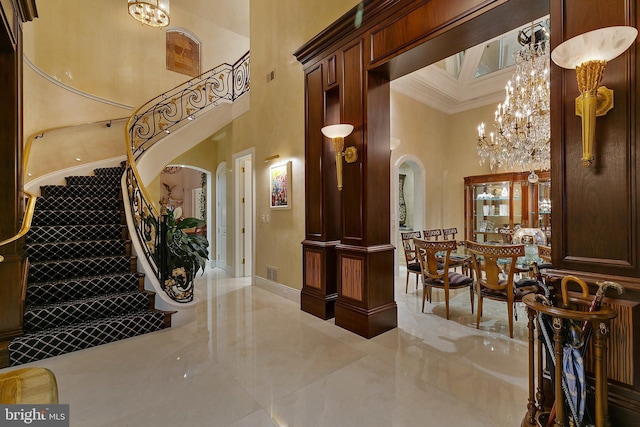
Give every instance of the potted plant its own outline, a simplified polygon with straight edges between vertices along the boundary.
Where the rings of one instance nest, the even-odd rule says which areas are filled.
[[[164,270],[164,290],[177,301],[191,301],[193,297],[193,281],[200,268],[204,272],[208,258],[208,242],[205,236],[198,234],[185,232],[185,230],[203,226],[205,222],[199,219],[190,217],[181,219],[182,211],[179,207],[173,210],[167,210],[165,222],[166,226],[166,262]]]

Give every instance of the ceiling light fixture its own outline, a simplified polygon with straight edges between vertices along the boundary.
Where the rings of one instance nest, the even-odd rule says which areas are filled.
[[[159,28],[168,26],[170,21],[169,16],[169,0],[128,0],[128,11],[131,16],[138,21],[146,25]]]
[[[494,124],[496,131],[489,134],[486,139],[484,122],[478,128],[478,136],[477,149],[481,164],[488,160],[491,169],[503,166],[510,168],[518,166],[525,170],[550,169],[550,130],[549,35],[546,20],[531,25],[529,32],[521,29],[518,38],[523,48],[514,53],[516,65],[515,73],[505,87],[505,100],[498,107],[495,113]]]

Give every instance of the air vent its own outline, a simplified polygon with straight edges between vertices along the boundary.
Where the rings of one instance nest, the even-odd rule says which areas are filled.
[[[277,282],[278,270],[278,268],[276,267],[271,266],[267,266],[267,279],[272,281]]]

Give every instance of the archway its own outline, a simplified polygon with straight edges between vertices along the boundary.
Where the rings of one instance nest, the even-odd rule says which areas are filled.
[[[407,154],[398,158],[393,166],[393,176],[392,174],[393,190],[392,207],[394,221],[392,221],[392,241],[397,248],[402,248],[400,233],[401,231],[421,230],[424,228],[426,211],[425,188],[426,188],[425,177],[425,168],[419,158],[412,154]],[[404,263],[404,255],[402,250],[398,250],[395,259],[395,275],[397,276],[399,272],[399,264]],[[403,195],[405,206],[405,215],[402,214],[401,199]]]
[[[194,217],[204,220],[206,224],[206,231],[205,235],[209,243],[209,265],[212,266],[211,260],[216,259],[212,244],[213,240],[214,226],[212,210],[212,174],[208,170],[195,166],[180,164],[182,165],[167,165],[160,175],[160,196],[167,199],[169,208],[181,208],[183,217]]]

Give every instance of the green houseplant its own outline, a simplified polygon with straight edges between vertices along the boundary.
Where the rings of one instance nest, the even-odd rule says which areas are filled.
[[[177,300],[184,301],[192,301],[193,293],[193,281],[198,271],[204,271],[208,257],[208,242],[205,236],[198,234],[185,232],[185,230],[204,226],[205,222],[199,219],[190,217],[181,219],[182,211],[180,207],[174,210],[167,210],[165,221],[166,231],[166,261],[164,275],[164,285],[165,291]]]

